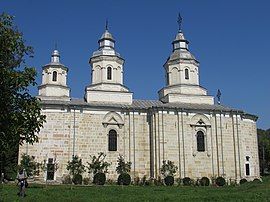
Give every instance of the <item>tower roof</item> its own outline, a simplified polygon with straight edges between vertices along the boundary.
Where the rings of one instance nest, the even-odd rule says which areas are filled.
[[[102,41],[108,39],[106,40],[110,40],[114,42],[115,42],[115,41],[111,33],[106,29],[104,33],[102,35],[98,42]]]
[[[51,56],[51,60],[50,63],[47,64],[43,66],[45,68],[49,66],[62,66],[60,67],[67,69],[68,71],[68,68],[64,65],[61,63],[60,62],[60,52],[56,49],[55,48],[52,52]]]
[[[116,52],[114,47],[115,45],[115,40],[110,32],[108,30],[108,26],[106,21],[106,26],[105,31],[102,35],[100,39],[98,40],[99,46],[98,50],[93,53],[92,57],[100,56],[103,55],[112,56],[116,56],[121,57],[119,53]]]

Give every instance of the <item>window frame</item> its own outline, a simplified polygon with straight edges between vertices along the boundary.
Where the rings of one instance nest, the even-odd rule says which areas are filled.
[[[197,148],[197,152],[204,152],[206,151],[205,146],[206,146],[205,143],[205,136],[204,132],[200,130],[200,131],[197,132],[196,135]]]
[[[117,131],[113,129],[112,128],[109,132],[108,137],[108,151],[117,151]]]
[[[57,72],[58,71],[53,71],[52,76],[52,81],[56,82],[57,80],[57,75],[58,77]]]
[[[188,80],[189,80],[190,76],[189,78],[189,69],[187,68],[185,68],[185,79]]]
[[[110,67],[107,67],[107,80],[112,80],[112,67],[108,66]]]

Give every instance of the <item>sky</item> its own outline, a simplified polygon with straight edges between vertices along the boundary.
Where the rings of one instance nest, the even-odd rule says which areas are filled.
[[[124,71],[124,83],[134,94],[134,99],[158,99],[158,92],[165,84],[165,77],[163,65],[172,51],[172,42],[178,30],[177,18],[179,11],[183,19],[182,29],[186,38],[190,41],[189,48],[191,52],[200,61],[200,84],[208,90],[208,94],[215,96],[218,88],[222,91],[221,101],[223,105],[233,107],[255,115],[259,117],[257,124],[258,128],[266,129],[270,128],[270,104],[269,100],[270,94],[270,66],[268,61],[270,56],[269,48],[270,44],[270,1],[266,0],[188,0],[135,0],[93,0],[89,1],[83,0],[62,0],[57,1],[53,0],[40,1],[32,0],[0,0],[0,11],[15,16],[15,23],[23,34],[27,44],[34,47],[34,58],[27,60],[27,65],[36,67],[38,72],[37,83],[41,83],[42,66],[48,63],[56,43],[61,55],[61,62],[69,67],[68,78],[68,84],[71,89],[71,96],[75,98],[83,98],[85,87],[91,83],[89,59],[94,51],[98,48],[98,41],[105,29],[105,22],[108,18],[110,31],[116,40],[116,49],[125,60]],[[32,95],[37,95],[37,86],[30,89]]]

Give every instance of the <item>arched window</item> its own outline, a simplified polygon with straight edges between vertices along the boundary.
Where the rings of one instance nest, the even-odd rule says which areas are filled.
[[[166,82],[168,86],[169,84],[169,73],[166,73]]]
[[[57,72],[55,71],[53,71],[53,76],[52,81],[57,81]]]
[[[111,151],[117,151],[117,132],[115,130],[111,130],[109,131],[108,140],[108,150]]]
[[[187,79],[188,81],[189,77],[189,71],[186,67],[185,72],[185,79]]]
[[[107,69],[107,79],[110,80],[112,79],[112,69],[113,68],[109,67]]]
[[[198,131],[197,134],[197,151],[200,152],[204,152],[205,150],[205,142],[204,133],[202,131]]]

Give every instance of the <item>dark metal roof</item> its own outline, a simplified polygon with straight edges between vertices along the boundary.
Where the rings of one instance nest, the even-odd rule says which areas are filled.
[[[91,102],[89,103],[82,99],[76,99],[72,98],[70,101],[52,100],[42,100],[41,102],[43,106],[52,106],[56,107],[63,106],[77,107],[90,108],[106,108],[110,110],[112,109],[131,110],[143,110],[159,108],[160,109],[167,110],[171,109],[172,110],[197,111],[211,111],[234,112],[240,114],[241,114],[245,117],[253,119],[256,121],[259,118],[255,115],[254,115],[247,113],[242,110],[237,109],[233,108],[227,106],[214,104],[215,105],[205,104],[180,103],[164,103],[158,100],[133,100],[132,104],[131,105],[125,104],[120,104],[104,102]]]
[[[199,104],[183,103],[164,103],[158,100],[133,100],[133,102],[131,105],[125,104],[120,104],[104,102],[89,102],[91,103],[86,102],[82,99],[71,99],[70,101],[52,100],[42,100],[42,104],[45,105],[59,105],[72,106],[93,107],[102,107],[128,109],[141,109],[156,108],[160,108],[183,109],[204,110],[233,111],[237,111],[241,112],[241,110],[237,110],[226,106],[220,105]]]

